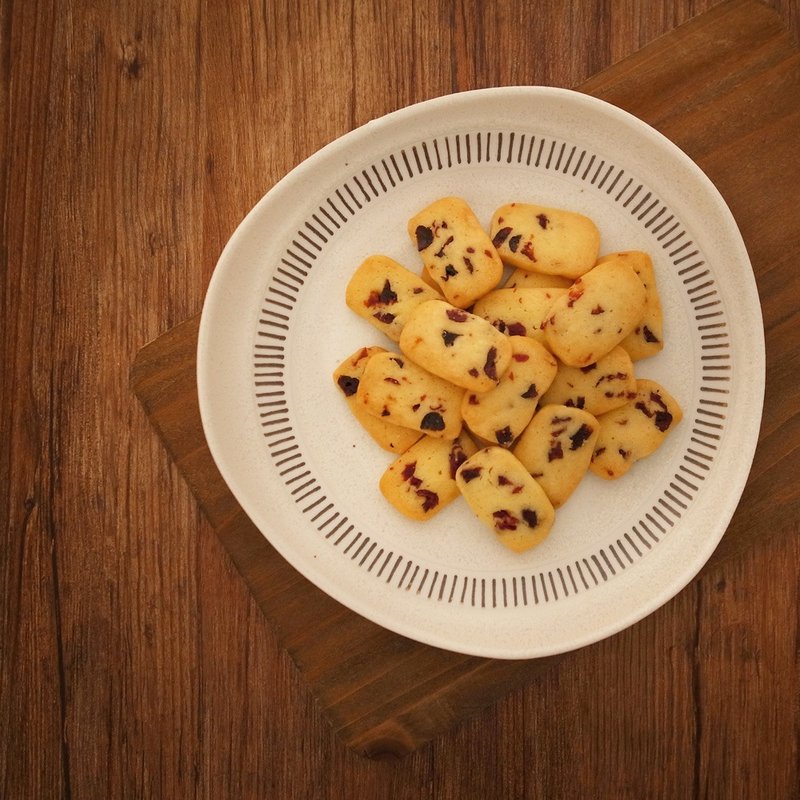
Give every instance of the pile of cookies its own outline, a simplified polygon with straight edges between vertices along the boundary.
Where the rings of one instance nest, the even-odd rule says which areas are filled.
[[[683,417],[677,401],[655,381],[635,378],[634,362],[658,353],[663,348],[663,318],[651,258],[640,250],[599,256],[600,234],[592,219],[570,211],[520,203],[505,204],[494,213],[488,235],[465,200],[448,196],[428,206],[409,221],[407,230],[423,261],[421,275],[382,255],[369,256],[356,270],[346,288],[347,307],[381,331],[398,348],[362,347],[338,366],[333,377],[356,418],[382,448],[399,456],[380,477],[380,490],[391,504],[410,519],[427,520],[460,495],[504,545],[520,553],[543,541],[553,525],[556,508],[563,505],[589,470],[606,480],[622,477],[636,461],[653,453]]]

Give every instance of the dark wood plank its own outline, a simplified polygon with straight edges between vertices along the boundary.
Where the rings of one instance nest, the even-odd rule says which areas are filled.
[[[367,752],[406,752],[468,712],[489,704],[555,661],[506,664],[442,653],[395,636],[347,612],[284,565],[244,516],[235,514],[216,529],[261,606],[278,630],[278,635],[312,686],[312,690],[344,740]],[[729,132],[723,148],[717,133],[730,115],[739,120],[754,103],[745,75],[758,77],[756,111],[779,110],[758,115],[771,129],[787,120],[791,124],[798,109],[792,80],[786,81],[800,58],[777,18],[766,9],[737,2],[718,9],[591,80],[581,88],[637,110],[638,102],[646,107],[643,116],[692,152],[692,146],[715,165],[727,196],[736,201],[757,195],[773,215],[789,217],[792,203],[781,201],[779,174],[786,182],[799,177],[784,161],[770,162],[767,176],[738,168],[753,159],[752,127]],[[151,346],[139,359],[133,381],[192,486],[205,504],[201,481],[214,481],[208,497],[224,496],[225,491],[207,453],[197,452],[198,430],[186,421],[188,405],[195,414],[193,351],[196,322],[189,322]],[[752,544],[754,519],[769,520],[762,530],[781,533],[798,516],[796,495],[777,505],[763,487],[775,482],[776,474],[796,466],[792,452],[777,452],[783,439],[763,438],[743,507],[707,569]],[[760,234],[765,218],[752,212],[742,226],[757,273],[771,271],[770,256],[778,239],[791,248],[785,232],[795,230],[782,219],[766,236]],[[173,398],[169,405],[147,401],[154,389],[141,384],[158,378],[160,369],[172,381],[174,366],[159,363],[162,348],[184,362],[180,384],[155,396]],[[747,45],[749,29],[758,55],[749,53],[741,72],[731,77],[733,55]],[[789,414],[783,399],[792,388],[783,381],[767,399]],[[698,142],[701,117],[715,140],[704,149]],[[657,101],[649,94],[650,85],[673,87]],[[679,47],[684,59],[677,66],[664,55]],[[448,695],[461,682],[466,686],[457,705]],[[668,111],[676,95],[683,98],[677,118]],[[347,657],[341,657],[341,629],[347,629]],[[192,466],[184,466],[182,448],[191,448]],[[793,142],[790,130],[778,143]],[[770,193],[761,185],[765,180],[776,189]],[[425,722],[415,722],[415,707]],[[212,508],[212,521],[220,519]]]

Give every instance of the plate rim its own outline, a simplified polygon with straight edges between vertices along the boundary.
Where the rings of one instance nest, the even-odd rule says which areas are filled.
[[[469,103],[482,97],[510,94],[534,96],[542,93],[600,107],[651,136],[655,135],[662,145],[684,161],[727,216],[738,239],[737,244],[747,261],[757,302],[758,296],[752,266],[736,222],[719,190],[692,159],[665,136],[644,121],[608,102],[583,93],[561,88],[513,86],[474,90],[436,97],[391,112],[338,137],[296,166],[262,196],[236,228],[223,249],[211,278],[201,314],[197,351],[197,373],[198,397],[203,428],[212,456],[230,491],[252,520],[254,516],[235,488],[235,476],[231,477],[224,453],[217,443],[210,414],[210,385],[207,381],[212,317],[209,312],[221,291],[225,263],[239,236],[246,232],[246,225],[281,187],[312,170],[340,147],[360,136],[430,110],[452,101]],[[711,537],[712,543],[697,560],[696,568],[680,574],[686,579],[673,581],[665,592],[653,596],[651,603],[620,619],[619,624],[604,627],[596,636],[550,650],[538,647],[535,652],[501,652],[490,646],[462,647],[416,630],[410,630],[395,620],[355,606],[347,593],[326,575],[297,563],[294,552],[278,537],[271,537],[260,524],[255,526],[284,558],[317,586],[355,612],[394,632],[437,647],[475,655],[499,658],[529,658],[570,650],[605,638],[637,622],[678,594],[702,568],[724,534],[740,500],[755,454],[761,417],[763,413],[765,354],[760,301],[754,309],[761,324],[759,329],[760,351],[756,353],[756,362],[749,368],[760,374],[757,412],[753,416],[746,469],[736,473],[740,478],[719,536]]]

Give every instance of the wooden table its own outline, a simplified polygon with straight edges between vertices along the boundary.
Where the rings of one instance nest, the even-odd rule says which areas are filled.
[[[799,3],[728,2],[536,4],[533,10],[511,3],[201,3],[41,3],[0,5],[4,216],[0,410],[2,510],[0,638],[0,797],[547,798],[787,798],[800,796],[798,506],[798,216],[792,213],[800,140]],[[753,257],[767,331],[767,398],[760,445],[742,504],[712,563],[689,588],[630,630],[545,665],[510,666],[496,692],[464,693],[442,680],[438,697],[412,710],[405,756],[389,762],[360,754],[402,751],[395,736],[386,748],[364,744],[373,730],[350,704],[351,729],[338,726],[318,674],[295,662],[297,642],[269,622],[241,574],[242,552],[199,512],[236,513],[201,463],[202,449],[178,453],[162,445],[191,439],[190,418],[172,412],[196,320],[216,258],[236,224],[269,186],[320,146],[377,115],[451,91],[506,84],[572,85],[623,105],[634,100],[640,115],[678,140],[725,192]],[[735,147],[750,155],[735,180],[727,169]],[[759,171],[770,176],[769,187],[742,196],[735,189],[757,184]],[[632,59],[626,59],[660,35],[673,32]]]

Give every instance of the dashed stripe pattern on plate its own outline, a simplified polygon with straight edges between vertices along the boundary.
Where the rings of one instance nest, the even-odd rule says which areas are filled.
[[[724,430],[732,370],[729,335],[722,305],[711,271],[681,222],[659,198],[620,167],[585,149],[564,141],[513,131],[478,131],[431,139],[400,149],[357,171],[318,206],[293,237],[275,268],[262,304],[254,350],[254,389],[263,433],[272,460],[292,498],[323,539],[372,576],[392,586],[440,602],[486,608],[517,608],[552,603],[598,587],[632,566],[667,536],[707,480]],[[285,394],[285,348],[293,307],[319,256],[334,235],[373,200],[426,173],[465,164],[514,164],[567,175],[608,196],[642,225],[672,264],[692,308],[701,351],[700,398],[688,421],[691,426],[690,442],[656,502],[626,533],[590,554],[547,571],[489,578],[433,570],[383,545],[356,527],[325,494],[322,486],[311,472],[296,439]]]

